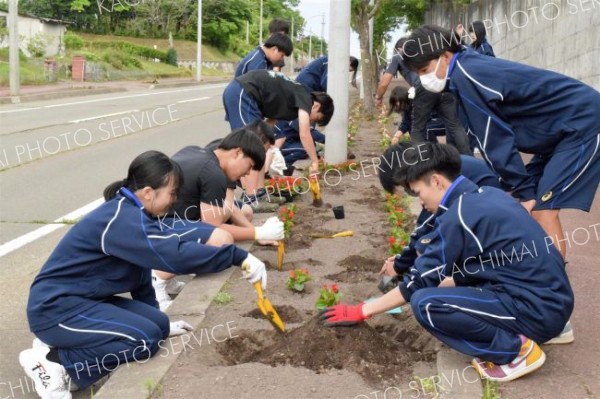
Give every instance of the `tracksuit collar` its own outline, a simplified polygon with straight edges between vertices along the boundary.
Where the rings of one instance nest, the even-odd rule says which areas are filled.
[[[144,207],[135,194],[133,193],[125,187],[121,187],[118,192],[123,196],[131,201],[142,210],[144,209]]]
[[[446,192],[439,205],[445,208],[448,208],[449,204],[457,197],[461,195],[465,191],[461,190],[456,190],[456,188],[458,186],[465,180],[469,181],[461,174],[451,185]]]

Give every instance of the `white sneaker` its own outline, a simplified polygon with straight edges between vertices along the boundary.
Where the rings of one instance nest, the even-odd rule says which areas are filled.
[[[568,321],[562,331],[559,335],[544,343],[549,345],[556,344],[568,344],[574,342],[574,334],[570,321]]]
[[[51,348],[50,346],[39,339],[39,338],[35,337],[32,343],[32,348]]]
[[[176,277],[173,277],[173,278],[166,280],[166,290],[168,294],[173,295],[178,295],[182,290],[186,284],[186,283],[179,281],[178,281]]]
[[[168,280],[164,280],[154,275],[152,277],[152,284],[155,291],[155,295],[161,311],[165,312],[172,303],[171,297],[169,295],[167,291],[167,286]]]
[[[42,399],[71,399],[72,396],[69,390],[69,377],[65,369],[61,364],[49,361],[46,356],[50,350],[48,347],[38,347],[22,351],[19,355],[19,363],[23,368],[28,377],[34,381],[36,391]]]

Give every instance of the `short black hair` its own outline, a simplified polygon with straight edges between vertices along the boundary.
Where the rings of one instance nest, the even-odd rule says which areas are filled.
[[[235,130],[226,136],[221,142],[217,148],[223,150],[230,150],[238,148],[248,157],[254,162],[253,170],[259,171],[263,168],[265,161],[265,149],[261,140],[257,134],[247,126],[242,127],[242,128]]]
[[[353,72],[356,72],[358,69],[359,64],[359,60],[355,57],[351,56],[349,58],[350,64],[348,65],[352,68]]]
[[[423,25],[414,31],[403,46],[403,59],[406,66],[414,71],[416,71],[426,66],[431,60],[439,58],[445,51],[455,53],[461,50],[461,38],[456,32],[434,25]]]
[[[271,34],[278,33],[282,33],[288,35],[290,31],[290,24],[287,20],[279,19],[275,19],[271,20],[268,27],[269,31]]]
[[[380,162],[378,175],[382,186],[386,191],[393,193],[396,186],[402,186],[408,194],[415,195],[410,188],[410,183],[423,179],[428,179],[432,173],[439,173],[450,181],[454,181],[461,174],[461,159],[458,150],[453,146],[444,144],[424,142],[416,143],[405,141],[389,147],[380,158]]]
[[[290,56],[293,50],[293,45],[291,39],[287,35],[280,33],[274,33],[264,42],[264,47],[268,48],[277,47],[278,50],[282,52],[287,56]]]
[[[311,94],[313,102],[318,102],[320,105],[320,111],[323,115],[323,120],[319,121],[319,126],[326,126],[330,121],[333,115],[334,111],[334,105],[333,100],[327,93],[323,92],[312,92]]]
[[[262,120],[256,120],[245,126],[248,129],[252,131],[260,138],[263,145],[268,145],[266,144],[275,145],[275,138],[273,128],[269,124]]]

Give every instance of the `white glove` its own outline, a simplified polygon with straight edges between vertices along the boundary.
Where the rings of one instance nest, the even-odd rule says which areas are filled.
[[[193,330],[192,326],[186,322],[182,320],[178,320],[180,321],[170,322],[170,329],[169,336],[175,336],[182,335],[188,332]]]
[[[416,95],[416,91],[414,87],[410,87],[408,91],[408,99],[412,100],[414,99]]]
[[[262,281],[262,288],[266,290],[267,282],[267,276],[265,264],[260,260],[251,254],[249,253],[247,258],[243,262],[241,266],[243,278],[247,279],[251,284],[253,284],[258,281]]]
[[[278,147],[273,147],[272,149],[271,147],[272,157],[272,161],[270,167],[270,171],[277,174],[282,175],[283,171],[287,169],[286,165],[285,160],[281,152]]]
[[[266,221],[263,225],[255,228],[255,240],[284,240],[284,223],[277,217],[274,216],[266,220]]]

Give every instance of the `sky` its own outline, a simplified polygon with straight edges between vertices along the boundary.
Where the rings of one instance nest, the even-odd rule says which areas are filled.
[[[305,30],[306,35],[311,28],[314,36],[321,36],[323,15],[325,19],[324,32],[325,41],[329,42],[329,14],[331,1],[338,2],[351,0],[301,0],[298,9],[306,21]],[[360,48],[358,36],[355,32],[351,31],[350,46],[350,55],[360,58]],[[387,60],[391,57],[394,43],[403,35],[403,30],[401,29],[391,33],[392,40],[387,44],[388,54],[384,56]]]

